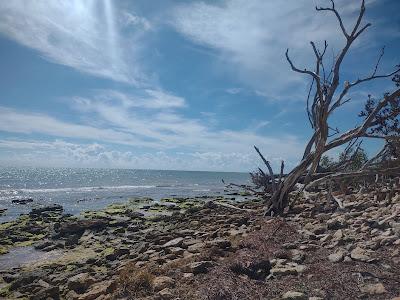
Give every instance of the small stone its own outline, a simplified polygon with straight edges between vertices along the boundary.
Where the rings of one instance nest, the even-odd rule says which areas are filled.
[[[180,237],[178,238],[174,238],[176,239],[171,240],[163,245],[162,246],[163,248],[172,247],[180,247],[182,244],[184,239]]]
[[[344,259],[345,253],[344,251],[339,251],[329,255],[328,257],[329,261],[336,263],[342,261]]]
[[[213,266],[215,264],[211,261],[201,261],[199,262],[195,262],[188,265],[187,266],[188,271],[194,274],[207,273],[209,268]]]
[[[67,284],[69,289],[79,293],[83,293],[87,288],[95,282],[94,278],[92,277],[87,273],[80,273],[68,279],[68,283]]]
[[[341,217],[336,217],[338,218],[328,220],[327,223],[327,225],[328,229],[333,230],[335,230],[343,228],[347,226],[347,224],[345,220]]]
[[[291,259],[296,262],[300,262],[300,263],[304,261],[305,257],[305,255],[304,251],[299,250],[295,249],[291,250]]]
[[[231,246],[231,242],[229,240],[223,239],[216,239],[207,243],[207,245],[213,247],[213,246],[222,249],[229,249]]]
[[[378,283],[374,284],[369,284],[362,286],[361,286],[360,290],[365,293],[372,295],[376,295],[383,294],[387,292],[383,284],[381,283]]]
[[[350,255],[352,259],[362,261],[367,262],[371,261],[371,259],[368,252],[360,247],[356,247],[356,248],[352,250]]]
[[[166,276],[158,276],[160,277],[156,277],[153,281],[153,287],[156,292],[163,290],[166,288],[169,288],[174,286],[175,282],[175,280],[170,277]]]
[[[114,291],[116,287],[116,283],[113,281],[104,281],[95,284],[91,286],[87,292],[79,296],[78,300],[93,300],[98,299],[103,295],[109,294],[113,292]]]
[[[282,299],[293,300],[306,300],[307,298],[307,297],[304,293],[293,291],[287,291],[282,297]]]
[[[338,229],[333,235],[333,239],[336,240],[342,240],[342,239],[344,235],[342,229]]]
[[[206,245],[202,242],[201,242],[199,243],[198,243],[188,246],[187,251],[188,251],[192,253],[196,253],[200,252],[204,247]]]
[[[162,300],[168,300],[173,298],[174,296],[172,292],[173,291],[168,288],[166,288],[162,290],[157,294],[161,297]]]

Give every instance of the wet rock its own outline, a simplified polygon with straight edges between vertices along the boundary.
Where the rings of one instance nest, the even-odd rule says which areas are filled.
[[[44,215],[50,212],[62,213],[63,212],[63,208],[62,206],[57,204],[53,204],[53,205],[42,207],[37,208],[33,208],[29,214],[32,217],[36,217],[42,215]]]
[[[22,286],[26,286],[34,282],[34,281],[44,277],[45,276],[45,272],[43,271],[34,271],[30,272],[20,273],[16,280],[12,282],[10,288],[11,290],[15,290],[22,287]]]
[[[284,294],[283,293],[282,299],[291,300],[306,300],[308,299],[306,295],[303,293],[295,291],[289,291]]]
[[[78,233],[83,234],[83,232],[87,229],[97,230],[105,228],[108,224],[108,220],[97,219],[89,220],[91,219],[88,220],[74,220],[63,223],[56,230],[59,236],[71,235],[72,234]]]
[[[34,248],[40,250],[44,249],[45,248],[54,244],[54,242],[47,240],[40,242],[34,245]]]
[[[12,203],[15,204],[25,205],[25,204],[33,202],[33,199],[31,198],[27,198],[23,199],[14,199],[13,198]]]
[[[153,287],[156,292],[160,291],[166,288],[170,288],[174,286],[175,284],[175,280],[170,277],[164,276],[158,276],[160,277],[156,277],[153,281]]]

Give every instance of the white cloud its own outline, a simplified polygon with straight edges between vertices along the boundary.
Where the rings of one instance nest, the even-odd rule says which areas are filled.
[[[286,98],[299,99],[299,88],[304,87],[305,81],[304,77],[291,71],[284,55],[286,48],[290,48],[292,58],[300,68],[312,66],[313,53],[309,41],[313,40],[321,44],[326,39],[329,44],[329,58],[332,48],[338,50],[344,41],[335,18],[332,14],[325,12],[315,13],[313,2],[323,6],[331,5],[329,1],[315,1],[303,0],[289,1],[271,0],[267,1],[261,0],[248,1],[244,0],[225,0],[218,2],[198,2],[184,3],[173,8],[170,24],[179,32],[195,43],[218,51],[222,60],[245,82],[270,100]],[[348,28],[353,24],[354,18],[359,9],[359,1],[344,1],[336,1],[336,5],[342,13],[345,24]],[[371,0],[366,2],[369,7],[377,0]]]
[[[5,152],[7,156],[0,156],[0,165],[8,165],[12,160],[14,166],[68,167],[102,167],[148,169],[167,169],[190,170],[200,170],[247,171],[255,169],[260,163],[259,159],[255,153],[251,152],[246,153],[232,152],[227,153],[219,152],[181,152],[172,154],[161,151],[157,151],[153,153],[136,154],[130,151],[125,151],[113,150],[97,143],[89,144],[78,144],[59,140],[51,141],[29,140],[28,141],[4,139],[0,141],[0,153]],[[280,158],[276,157],[269,157],[275,167],[279,164]]]
[[[35,134],[45,135],[47,139],[56,138],[67,138],[75,142],[80,139],[79,145],[90,141],[100,144],[108,144],[112,150],[103,151],[101,156],[104,161],[108,156],[110,165],[119,166],[120,162],[114,157],[126,157],[114,152],[118,145],[132,146],[132,151],[144,150],[149,152],[150,157],[143,160],[150,164],[151,155],[158,151],[179,151],[185,153],[185,161],[181,162],[178,155],[168,154],[169,168],[174,168],[172,163],[176,162],[176,168],[184,168],[189,156],[193,159],[201,160],[203,164],[193,165],[193,168],[202,169],[206,168],[206,158],[208,153],[209,167],[217,170],[234,169],[242,169],[249,164],[249,154],[254,159],[252,145],[257,145],[262,149],[267,157],[274,157],[278,154],[289,161],[296,161],[303,142],[296,137],[290,135],[266,136],[259,135],[256,131],[262,127],[268,125],[267,121],[263,122],[242,130],[229,130],[216,128],[215,123],[205,118],[200,119],[185,117],[177,111],[186,106],[185,99],[160,91],[147,90],[145,94],[139,97],[111,90],[95,91],[93,98],[75,98],[72,107],[80,112],[77,116],[81,118],[81,122],[67,122],[48,115],[22,111],[0,106],[0,131],[12,133],[27,137],[31,137]],[[2,146],[16,149],[20,147],[31,148],[37,147],[51,152],[50,144],[32,144],[28,141],[15,143],[3,141]],[[94,163],[92,158],[85,158],[88,163]],[[201,153],[193,156],[192,153]]]
[[[85,139],[103,141],[124,145],[129,145],[155,147],[159,145],[148,141],[144,141],[137,138],[134,135],[106,128],[100,128],[87,125],[78,124],[62,121],[45,114],[41,114],[22,112],[4,107],[0,107],[0,131],[25,134],[29,134],[38,133],[50,136]]]
[[[12,1],[2,1],[0,8],[0,32],[23,45],[37,50],[48,59],[59,64],[65,65],[86,73],[128,83],[137,83],[145,80],[146,76],[141,72],[137,63],[139,52],[139,47],[136,39],[137,35],[128,37],[136,43],[135,47],[121,36],[118,23],[120,12],[116,10],[114,0],[54,0],[50,1],[42,0],[29,1],[19,0]],[[143,27],[151,26],[144,19],[136,17],[139,23],[143,24],[137,31],[143,31]],[[129,56],[124,52],[129,50]]]

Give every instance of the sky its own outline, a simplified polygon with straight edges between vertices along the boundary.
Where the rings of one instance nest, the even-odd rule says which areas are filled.
[[[288,170],[296,165],[311,134],[305,111],[305,100],[310,81],[303,75],[292,72],[283,55],[288,47],[292,59],[299,68],[308,68],[314,64],[310,40],[321,46],[325,39],[328,43],[328,56],[331,61],[344,42],[337,21],[330,12],[315,12],[315,5],[330,6],[328,0],[232,0],[198,1],[169,0],[159,1],[137,0],[15,0],[0,2],[0,166],[80,167],[236,171],[250,171],[262,164],[252,147],[256,144],[275,167],[284,159]],[[344,62],[341,79],[351,81],[371,73],[381,48],[385,45],[385,54],[379,72],[388,73],[400,62],[398,51],[400,44],[400,2],[395,0],[366,0],[367,10],[364,22],[371,22],[373,26],[357,41]],[[394,88],[389,79],[363,85],[351,92],[351,101],[331,118],[332,125],[343,131],[362,121],[357,117],[368,94],[378,97]],[[335,5],[342,15],[346,28],[351,27],[358,13],[360,1],[337,0]],[[377,150],[378,145],[365,142],[366,151],[371,154]]]

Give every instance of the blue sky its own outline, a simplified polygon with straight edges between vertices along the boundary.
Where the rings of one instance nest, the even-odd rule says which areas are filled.
[[[250,171],[260,163],[251,146],[257,145],[275,165],[283,158],[288,168],[293,167],[299,159],[310,132],[304,108],[308,79],[291,71],[284,57],[285,48],[290,48],[291,57],[299,67],[307,67],[314,62],[310,39],[320,44],[327,39],[331,58],[344,42],[334,17],[328,13],[315,13],[315,5],[329,6],[329,1],[294,0],[290,1],[272,0],[163,1],[93,0],[42,0],[32,1],[15,0],[0,2],[0,164],[18,166],[103,167],[235,171]],[[365,21],[374,24],[354,46],[343,68],[342,80],[353,80],[370,73],[382,46],[386,44],[386,52],[380,71],[390,71],[399,62],[400,30],[400,2],[395,0],[368,0]],[[360,122],[356,117],[368,93],[378,97],[393,87],[388,80],[362,86],[351,93],[352,101],[332,118],[332,124],[344,130]],[[347,27],[351,26],[359,7],[359,1],[335,1]],[[368,152],[375,152],[377,145],[366,143]]]

